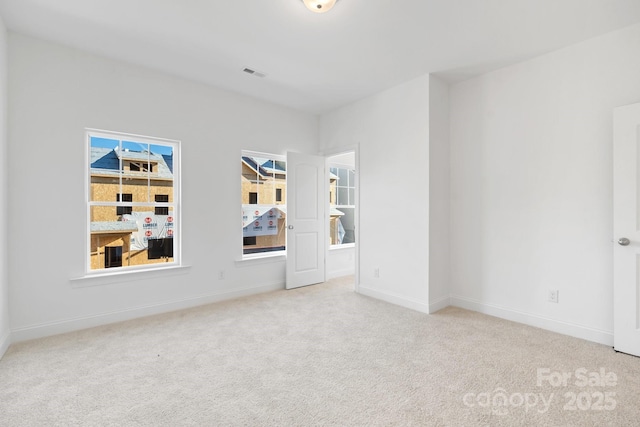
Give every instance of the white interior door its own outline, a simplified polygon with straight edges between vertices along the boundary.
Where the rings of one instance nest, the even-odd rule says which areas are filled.
[[[325,158],[317,156],[288,152],[287,157],[287,251],[286,274],[286,288],[289,289],[322,282],[325,280],[325,207],[327,203],[325,199]]]
[[[618,351],[640,356],[640,177],[639,173],[640,153],[640,103],[628,106],[620,107],[614,110],[614,255],[614,348]]]

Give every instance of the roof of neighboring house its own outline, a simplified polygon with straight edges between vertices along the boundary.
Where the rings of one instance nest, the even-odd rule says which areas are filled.
[[[244,156],[242,156],[242,162],[244,163],[250,168],[255,171],[263,177],[266,178],[271,176],[271,174],[264,168],[254,159],[250,157]]]
[[[284,162],[280,161],[273,160],[269,160],[264,163],[261,166],[270,173],[282,174],[286,174],[286,167],[284,166]]]
[[[139,161],[149,161],[157,164],[157,169],[153,170],[152,177],[156,178],[169,179],[173,179],[173,161],[172,156],[152,153],[131,151],[124,151],[120,153],[116,150],[109,148],[95,147],[91,147],[91,173],[96,174],[120,176],[120,159]],[[133,172],[123,171],[121,175],[140,178],[142,174],[138,172]]]
[[[116,233],[121,232],[133,232],[138,231],[138,227],[136,222],[128,221],[109,221],[105,222],[91,222],[90,227],[90,233],[107,233],[112,232]]]

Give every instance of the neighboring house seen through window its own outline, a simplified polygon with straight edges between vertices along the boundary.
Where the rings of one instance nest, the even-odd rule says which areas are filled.
[[[177,263],[179,219],[179,164],[178,160],[179,142],[110,132],[88,130],[87,134],[88,146],[88,174],[89,198],[87,202],[88,216],[88,244],[87,264],[89,272],[109,268],[129,268],[139,266],[164,266],[170,263]]]
[[[286,233],[285,229],[286,213],[286,162],[283,156],[268,154],[248,152],[243,152],[241,158],[241,176],[243,239],[243,254],[246,255],[283,252],[286,248]]]
[[[132,213],[132,206],[117,206],[116,209],[116,215],[119,216]],[[123,194],[118,193],[116,199],[117,202],[132,202],[133,200],[132,195],[131,193]]]
[[[156,206],[155,209],[155,214],[158,215],[169,215],[169,207],[167,206]],[[169,201],[169,196],[164,194],[156,194],[155,197],[155,202],[164,203],[168,203]]]

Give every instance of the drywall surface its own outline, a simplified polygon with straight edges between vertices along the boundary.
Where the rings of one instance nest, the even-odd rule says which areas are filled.
[[[451,289],[454,304],[605,343],[612,343],[612,111],[614,107],[640,101],[640,25],[635,25],[450,87],[451,157]],[[559,290],[559,304],[547,302],[549,289]]]
[[[359,154],[359,209],[360,227],[357,231],[360,251],[360,292],[421,311],[428,312],[429,210],[428,185],[429,159],[429,76],[424,76],[321,116],[320,121],[320,150],[327,152],[357,145]]]
[[[450,283],[450,232],[449,228],[450,218],[450,191],[449,116],[449,86],[443,81],[436,77],[431,75],[429,89],[429,194],[429,293],[430,313],[449,305]]]
[[[8,179],[9,175],[8,171],[7,148],[7,47],[7,32],[1,18],[0,20],[0,234],[2,237],[0,240],[0,358],[4,354],[10,343],[9,287],[8,280],[8,266],[7,262],[8,240],[6,237],[8,229],[8,215],[7,211],[8,201]]]

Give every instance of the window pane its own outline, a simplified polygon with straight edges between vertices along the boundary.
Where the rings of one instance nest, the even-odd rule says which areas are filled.
[[[173,209],[167,208],[165,215],[147,211],[135,211],[130,214],[125,214],[118,220],[103,220],[105,210],[113,211],[113,207],[91,206],[91,269],[107,268],[106,265],[115,266],[107,261],[108,251],[107,247],[121,247],[122,266],[127,266],[153,264],[161,262],[169,262],[173,260],[173,243],[175,219],[173,215]],[[152,254],[148,253],[149,244],[151,240]],[[160,248],[164,251],[159,255]]]
[[[338,180],[331,183],[331,180],[336,178],[330,175],[330,191],[334,196],[335,200],[330,201],[331,206],[330,223],[330,239],[331,245],[337,245],[351,243],[355,242],[354,214],[355,208],[346,206],[355,206],[355,170],[346,168],[333,167],[329,169],[333,174],[338,176]]]
[[[354,218],[355,208],[347,208],[341,207],[340,210],[346,215],[339,217],[345,232],[342,242],[342,244],[353,243],[355,242],[355,227]]]
[[[349,204],[349,200],[348,195],[349,197],[349,192],[348,188],[338,187],[338,192],[337,205],[347,205]]]
[[[274,179],[270,177],[264,184],[260,186],[260,190],[258,198],[260,204],[265,204],[274,205],[276,201],[275,192]]]
[[[90,139],[91,162],[90,167],[90,214],[90,270],[173,262],[175,212],[174,204],[174,149],[172,145],[150,144],[127,140],[92,137]]]
[[[349,174],[347,169],[339,168],[338,170],[338,174],[339,178],[338,185],[343,186],[348,186],[349,184]]]
[[[286,243],[285,221],[286,217],[285,208],[281,205],[243,205],[243,244],[244,248],[243,253],[246,254],[284,250]]]
[[[122,267],[122,254],[123,246],[105,246],[105,268]]]
[[[243,245],[243,254],[250,254],[266,252],[281,251],[285,249],[286,241],[285,221],[286,215],[285,197],[286,191],[286,162],[267,157],[260,157],[245,155],[241,158],[242,168],[241,185],[242,197]]]
[[[331,245],[337,245],[351,243],[355,243],[354,211],[354,208],[349,208],[339,207],[331,211],[333,212],[330,218],[330,241]]]
[[[119,192],[121,168],[118,152],[120,144],[119,140],[93,137],[90,142],[90,201],[112,201],[116,200],[116,196]]]
[[[173,238],[149,238],[147,242],[148,249],[147,252],[147,260],[159,260],[171,258],[173,257]]]
[[[169,207],[167,206],[156,206],[155,209],[155,214],[158,215],[169,215]],[[169,196],[166,194],[155,194],[155,202],[164,203],[168,203],[169,201]]]
[[[119,206],[117,207],[116,208],[116,216],[121,216],[127,214],[131,214],[132,212],[132,207],[130,206]]]
[[[173,147],[169,146],[154,145],[150,145],[150,149],[153,154],[160,157],[162,161],[159,162],[158,171],[159,176],[172,176],[173,172]]]
[[[154,211],[155,213],[155,215],[169,215],[169,208],[167,207],[156,207]]]

